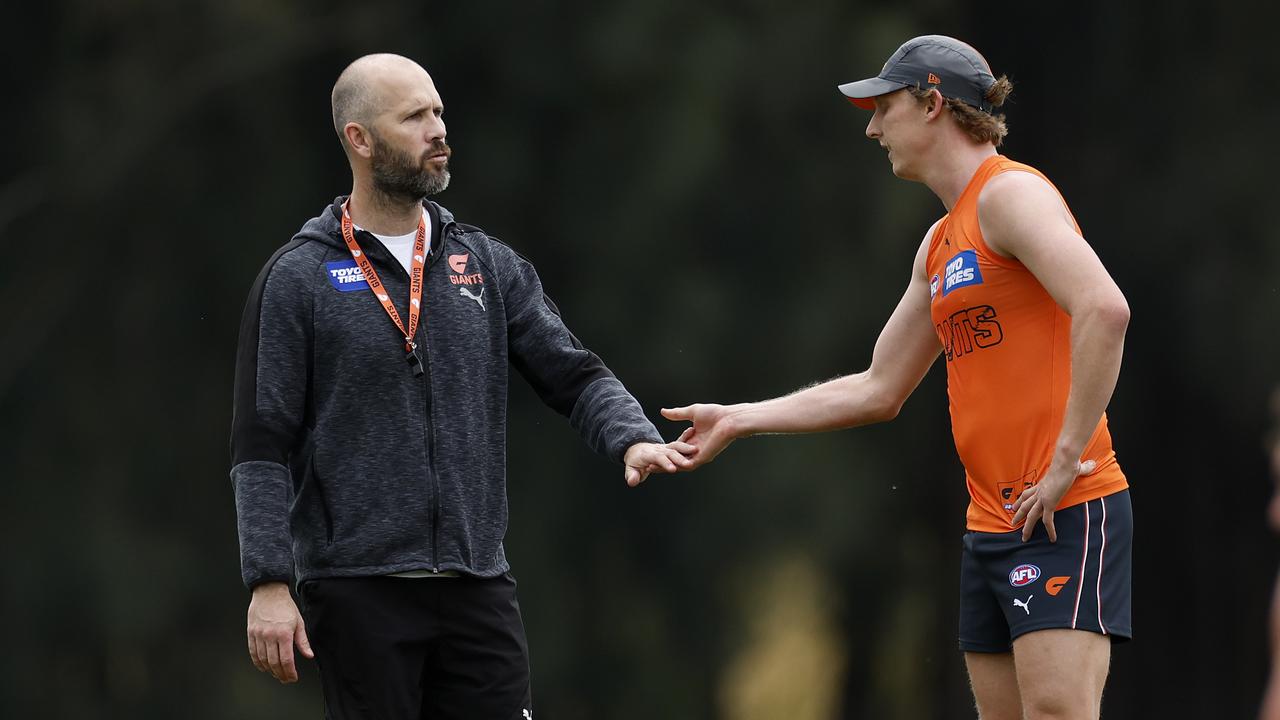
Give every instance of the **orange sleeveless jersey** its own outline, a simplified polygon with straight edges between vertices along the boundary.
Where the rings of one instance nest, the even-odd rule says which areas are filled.
[[[1026,267],[1016,260],[995,255],[983,241],[978,218],[978,197],[987,180],[1002,172],[1024,171],[1049,180],[1033,168],[998,155],[983,162],[949,214],[942,219],[930,239],[925,270],[930,279],[931,315],[946,358],[948,392],[954,439],[965,470],[971,501],[967,514],[967,529],[985,532],[1007,532],[1014,529],[1012,506],[1021,492],[1039,480],[1048,468],[1064,417],[1070,382],[1071,354],[1071,319]],[[1095,473],[1078,478],[1058,506],[1063,508],[1117,492],[1128,486],[1114,453],[1104,413],[1081,457],[1096,461]]]

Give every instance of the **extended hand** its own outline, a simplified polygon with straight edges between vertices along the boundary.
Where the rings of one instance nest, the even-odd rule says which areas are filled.
[[[697,454],[692,460],[689,469],[693,469],[711,461],[738,436],[734,425],[729,407],[716,404],[696,404],[678,408],[661,410],[661,414],[668,419],[676,421],[685,420],[693,424],[682,433],[679,440],[697,448]]]
[[[1022,535],[1024,542],[1030,539],[1037,521],[1043,521],[1051,543],[1056,541],[1056,532],[1053,519],[1057,506],[1077,477],[1090,474],[1096,469],[1096,463],[1091,460],[1083,462],[1076,461],[1073,467],[1064,472],[1051,469],[1040,482],[1023,491],[1015,503],[1013,522],[1015,526],[1025,519]]]
[[[689,458],[699,452],[692,445],[679,441],[675,441],[666,444],[648,443],[643,442],[634,444],[628,448],[624,456],[625,471],[624,476],[626,483],[632,487],[638,486],[652,472],[674,473],[681,469],[692,469],[692,462]]]
[[[293,651],[295,642],[302,655],[310,660],[315,656],[309,644],[303,620],[289,592],[288,586],[282,582],[271,582],[255,586],[249,607],[247,627],[249,653],[253,663],[259,670],[269,673],[282,683],[292,683],[298,680]]]

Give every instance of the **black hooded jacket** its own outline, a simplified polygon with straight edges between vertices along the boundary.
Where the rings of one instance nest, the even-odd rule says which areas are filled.
[[[566,416],[593,449],[619,462],[631,443],[662,441],[636,401],[600,360],[568,331],[529,261],[477,228],[457,223],[449,212],[431,201],[425,203],[434,231],[424,273],[423,312],[416,338],[425,373],[417,378],[406,361],[403,338],[363,280],[340,234],[340,197],[271,257],[255,282],[243,314],[236,365],[231,472],[237,507],[243,580],[248,588],[267,581],[300,581],[320,577],[379,575],[419,569],[453,570],[484,578],[508,571],[502,542],[507,526],[505,445],[508,363],[514,366],[549,406]],[[375,237],[358,230],[357,237],[401,315],[407,319],[408,273]]]

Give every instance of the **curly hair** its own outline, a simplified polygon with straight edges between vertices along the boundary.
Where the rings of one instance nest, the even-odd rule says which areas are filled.
[[[961,128],[976,142],[990,142],[999,147],[1008,132],[1005,116],[980,110],[960,100],[944,97],[945,104]],[[987,91],[984,97],[994,107],[1001,107],[1013,89],[1012,82],[1003,74]],[[928,100],[934,88],[917,86],[907,89],[916,98],[921,101]]]

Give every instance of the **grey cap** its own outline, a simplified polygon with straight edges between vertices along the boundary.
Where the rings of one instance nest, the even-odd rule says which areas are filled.
[[[839,90],[857,107],[874,110],[872,98],[907,87],[936,88],[944,97],[957,99],[985,112],[992,112],[993,106],[984,96],[996,81],[988,63],[975,48],[954,38],[940,35],[928,35],[914,38],[901,45],[885,64],[878,76],[840,85]]]

